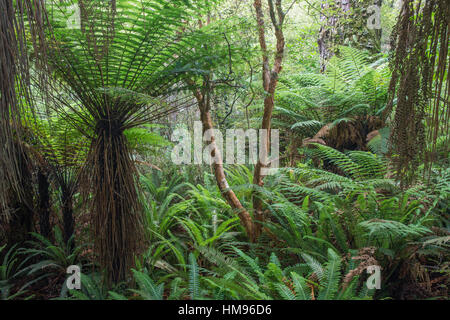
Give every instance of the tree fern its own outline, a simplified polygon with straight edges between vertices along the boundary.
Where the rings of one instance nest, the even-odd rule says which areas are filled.
[[[46,5],[49,27],[45,29],[48,41],[45,52],[53,73],[51,77],[41,77],[49,80],[41,90],[46,94],[52,108],[67,118],[91,143],[80,181],[80,188],[84,196],[91,198],[92,225],[94,229],[95,247],[102,267],[107,269],[108,281],[118,282],[125,279],[144,233],[135,181],[137,177],[136,168],[130,154],[130,145],[124,132],[150,122],[165,115],[190,105],[190,98],[181,98],[174,104],[166,103],[167,97],[180,89],[177,85],[187,74],[202,72],[202,68],[212,60],[201,50],[203,44],[214,38],[214,34],[205,35],[203,31],[194,32],[184,29],[185,22],[198,15],[209,7],[205,1],[120,0],[114,1],[114,6],[107,0],[84,3],[80,11],[80,29],[67,29],[67,22],[69,18],[68,7],[80,5],[76,0],[66,1],[47,1]],[[69,99],[60,99],[60,91],[69,93]],[[124,239],[118,242],[113,239]]]

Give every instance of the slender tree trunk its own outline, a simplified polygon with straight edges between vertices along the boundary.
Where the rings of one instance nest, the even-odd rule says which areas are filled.
[[[265,145],[268,154],[270,146],[269,147],[271,125],[271,121],[274,105],[274,97],[279,75],[282,69],[282,64],[284,52],[285,41],[282,27],[286,13],[282,11],[281,0],[277,0],[275,5],[272,0],[268,0],[269,6],[269,10],[271,21],[275,31],[276,41],[276,52],[272,70],[270,70],[268,53],[265,35],[264,17],[261,0],[255,0],[254,3],[258,27],[259,41],[262,53],[262,68],[263,86],[266,96],[264,100],[264,110],[261,129],[269,130],[265,137],[265,141],[260,142],[260,146]],[[254,231],[253,238],[257,238],[260,234],[262,229],[262,222],[264,221],[261,196],[255,191],[253,194],[253,203],[254,217],[257,222],[254,226]],[[259,159],[255,167],[253,180],[253,184],[257,185],[262,187],[264,177],[262,173],[262,167],[264,169],[267,159]]]
[[[241,222],[245,229],[248,236],[250,237],[251,241],[254,241],[254,228],[251,216],[241,203],[231,188],[229,187],[224,170],[222,156],[215,143],[215,138],[213,134],[211,136],[210,143],[213,147],[211,150],[211,156],[216,160],[213,164],[215,178],[218,186],[223,196],[227,202],[240,218]],[[198,89],[194,89],[194,95],[198,103],[202,125],[203,133],[210,129],[214,129],[210,111],[210,98],[208,93],[204,92],[197,88]],[[190,85],[194,85],[191,81]],[[206,79],[205,84],[208,83]]]
[[[266,145],[266,150],[269,151],[271,120],[274,104],[274,95],[278,80],[278,76],[281,71],[284,52],[285,41],[282,28],[285,16],[287,12],[283,12],[281,4],[282,0],[276,0],[275,4],[272,0],[268,0],[271,21],[274,28],[277,41],[275,58],[272,70],[270,70],[269,59],[265,37],[264,17],[261,0],[255,0],[254,5],[256,12],[258,28],[259,40],[262,52],[263,75],[263,84],[266,97],[264,100],[264,112],[262,124],[262,128],[269,131],[262,143]],[[215,138],[211,134],[211,144],[213,147],[211,151],[211,156],[217,159],[213,165],[217,185],[230,206],[236,211],[251,241],[255,243],[262,229],[262,223],[255,223],[248,211],[242,205],[239,200],[229,186],[224,172],[223,165],[222,156],[215,143]],[[213,128],[210,110],[210,99],[209,95],[210,89],[208,79],[205,79],[202,87],[207,89],[203,93],[199,88],[193,90],[200,110],[203,132]],[[253,192],[253,197],[254,219],[259,222],[263,222],[262,205],[262,201],[257,192]],[[268,161],[259,159],[255,167],[253,183],[260,186],[263,186],[263,180],[262,169]],[[194,87],[195,83],[188,81],[188,84]]]
[[[322,23],[319,31],[318,44],[320,59],[320,71],[325,72],[327,63],[335,53],[335,48],[333,47],[337,44],[339,36],[338,34],[337,25],[341,16],[341,12],[347,12],[350,8],[350,0],[342,0],[336,3],[328,0],[322,0],[321,7],[322,12],[320,19]]]
[[[50,226],[50,196],[49,192],[50,184],[49,186],[48,176],[39,168],[38,175],[38,183],[39,205],[39,219],[40,231],[41,235],[45,237],[45,238],[49,238],[51,229]]]
[[[65,244],[66,242],[67,244],[69,240],[72,236],[74,232],[74,228],[73,207],[73,193],[70,191],[64,190],[63,189],[61,198],[62,206],[63,224],[64,232],[63,230]],[[70,249],[73,249],[74,245],[73,241]]]
[[[333,53],[331,46],[333,42],[333,32],[336,20],[336,17],[328,17],[324,14],[322,12],[320,16],[321,26],[319,30],[318,43],[318,47],[320,59],[320,70],[322,73],[325,72],[327,61],[332,57]],[[327,9],[329,7],[328,0],[322,0],[321,7],[322,11]]]

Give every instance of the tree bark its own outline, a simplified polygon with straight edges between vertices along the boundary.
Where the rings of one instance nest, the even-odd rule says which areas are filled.
[[[284,53],[285,41],[282,27],[286,13],[282,11],[281,0],[277,0],[274,5],[273,0],[268,0],[269,6],[269,10],[271,21],[275,31],[276,41],[276,52],[272,70],[270,70],[268,53],[265,35],[264,14],[262,8],[261,0],[255,0],[254,5],[256,12],[256,16],[258,27],[259,41],[262,54],[262,68],[263,86],[266,96],[264,100],[264,111],[261,129],[268,130],[268,134],[265,136],[265,140],[260,143],[265,145],[268,152],[270,147],[269,143],[270,139],[271,120],[274,106],[274,97],[279,75],[282,69],[282,64]],[[253,207],[255,219],[257,222],[254,226],[254,233],[253,238],[258,238],[262,229],[262,223],[264,220],[262,206],[262,200],[256,190],[253,194]],[[259,159],[255,167],[253,180],[253,184],[262,187],[264,177],[261,169],[265,167],[266,159]]]
[[[266,145],[266,150],[269,151],[271,120],[274,104],[274,95],[278,80],[278,76],[281,71],[284,52],[285,42],[282,26],[287,12],[283,12],[281,4],[283,0],[276,0],[275,5],[273,0],[268,0],[270,16],[277,40],[276,51],[273,68],[270,71],[269,58],[265,36],[264,17],[261,0],[255,0],[254,3],[258,27],[259,41],[262,52],[263,82],[263,87],[266,94],[264,101],[264,113],[262,123],[262,128],[269,131],[265,138],[261,143]],[[236,211],[249,237],[251,242],[255,242],[261,233],[263,220],[262,207],[262,201],[255,191],[253,194],[254,221],[249,213],[242,205],[239,200],[229,186],[224,172],[223,165],[222,156],[215,143],[215,136],[211,135],[211,144],[213,147],[210,155],[217,160],[213,163],[214,173],[218,187],[229,205]],[[210,98],[209,94],[211,90],[207,76],[203,83],[204,91],[197,88],[193,90],[195,96],[200,110],[203,132],[213,128],[213,125],[210,112]],[[265,165],[267,159],[263,159],[264,163],[259,158],[254,171],[253,183],[262,187],[263,181],[262,169]],[[195,83],[188,80],[188,84],[194,88]]]
[[[10,200],[10,207],[11,211],[7,234],[7,242],[9,247],[17,243],[22,244],[26,241],[31,239],[30,234],[34,229],[34,222],[33,217],[34,213],[33,202],[33,198],[34,194],[32,186],[32,175],[30,165],[30,159],[23,149],[18,153],[18,157],[17,161],[19,170],[19,175],[20,179],[19,184],[23,191],[23,196],[20,198],[13,188],[2,191],[9,194]]]
[[[72,191],[62,190],[62,194],[61,198],[62,206],[63,224],[64,230],[64,240],[66,244],[68,243],[74,232],[74,228],[73,207],[73,193]],[[74,247],[74,242],[72,242],[71,245],[71,249],[75,248]]]
[[[318,46],[320,58],[320,70],[322,73],[325,72],[327,63],[335,53],[333,48],[336,44],[336,39],[338,32],[337,28],[337,24],[341,16],[340,11],[347,12],[350,8],[350,0],[344,0],[337,3],[331,2],[331,4],[329,0],[322,0],[321,7],[322,12],[320,19],[322,23],[319,32],[318,42]],[[328,11],[326,16],[323,12],[329,10],[331,6],[335,12]]]
[[[39,218],[40,234],[46,238],[49,238],[50,234],[50,205],[49,184],[47,175],[39,168],[38,175],[38,181],[39,203]]]
[[[320,17],[321,23],[318,39],[318,46],[320,58],[320,72],[325,72],[328,61],[334,56],[337,50],[337,46],[344,44],[346,40],[356,37],[352,42],[352,46],[369,50],[373,53],[378,53],[381,49],[381,38],[382,32],[381,28],[372,30],[367,28],[367,21],[370,17],[367,10],[370,6],[375,5],[381,8],[383,0],[342,0],[336,1],[322,0]]]
[[[210,143],[213,147],[211,150],[211,157],[216,159],[213,164],[215,178],[220,191],[227,202],[239,217],[244,228],[251,241],[254,241],[254,228],[251,216],[241,203],[229,185],[227,181],[223,166],[222,156],[215,143],[215,138],[213,134],[211,134]],[[210,97],[209,92],[203,92],[197,88],[192,90],[198,104],[202,125],[203,133],[214,128],[210,112]],[[204,80],[204,87],[209,87],[208,80]],[[194,85],[192,81],[188,81],[190,85]]]

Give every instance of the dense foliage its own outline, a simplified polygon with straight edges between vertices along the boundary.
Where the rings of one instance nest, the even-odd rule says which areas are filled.
[[[400,5],[390,1],[293,1],[117,0],[111,1],[7,0],[0,2],[0,153],[0,299],[110,299],[114,300],[247,299],[328,300],[379,299],[448,299],[450,284],[450,183],[448,47],[450,7],[445,1],[433,0],[423,4],[409,0]],[[200,120],[202,133],[215,128],[225,133],[227,129],[279,129],[279,168],[273,175],[262,175],[263,162],[241,164],[217,163],[174,164],[171,154],[177,142],[171,136],[178,128],[194,133]],[[380,6],[381,19],[379,31],[367,28],[369,2]],[[69,267],[81,267],[81,290],[68,288]],[[381,288],[368,288],[367,282],[373,265],[381,268]],[[215,131],[203,144],[212,144],[204,153],[225,159],[215,146],[220,139]],[[71,25],[74,15],[79,14],[78,28]],[[418,33],[408,38],[405,29]]]

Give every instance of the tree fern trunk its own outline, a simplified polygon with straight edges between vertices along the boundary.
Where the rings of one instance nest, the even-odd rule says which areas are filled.
[[[39,206],[39,216],[40,234],[49,239],[51,229],[50,226],[50,198],[49,189],[50,187],[47,175],[40,169],[38,172],[38,184]]]
[[[7,241],[9,245],[20,243],[30,239],[30,234],[34,229],[34,225],[33,218],[34,214],[33,209],[33,199],[32,176],[29,166],[29,160],[26,154],[23,151],[18,154],[17,162],[19,167],[20,186],[22,186],[23,196],[19,197],[17,193],[12,189],[2,191],[9,195],[10,199],[9,204],[10,212],[9,217],[10,215],[9,226],[7,236]]]
[[[73,205],[73,197],[72,193],[65,190],[63,190],[61,199],[62,204],[62,208],[64,235],[64,240],[66,244],[72,236],[74,232],[74,228]],[[73,249],[74,245],[72,242],[71,249]]]
[[[97,136],[92,143],[83,175],[84,184],[88,183],[90,187],[84,191],[90,190],[92,197],[91,215],[95,248],[100,260],[100,264],[106,273],[106,280],[115,283],[126,280],[129,273],[134,264],[134,256],[142,245],[143,225],[135,182],[136,169],[129,152],[127,142],[121,128],[120,124],[105,120],[98,123],[97,130]]]

